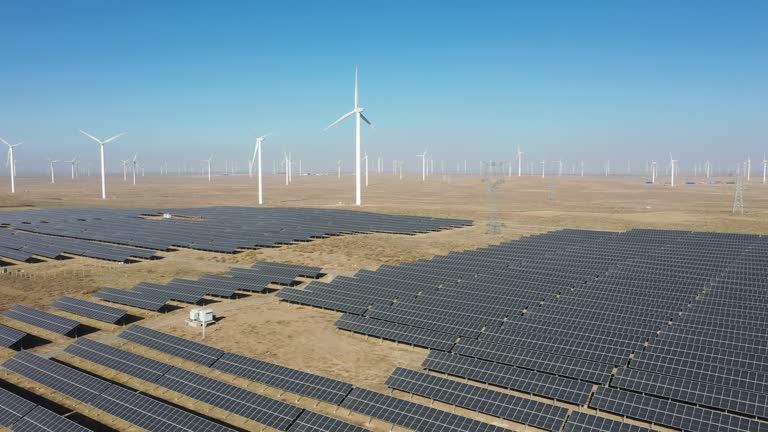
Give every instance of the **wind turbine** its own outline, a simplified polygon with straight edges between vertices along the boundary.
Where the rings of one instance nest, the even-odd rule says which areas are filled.
[[[1,141],[8,146],[8,150],[7,157],[6,166],[8,166],[10,170],[11,184],[11,193],[15,195],[15,176],[16,172],[15,167],[15,162],[13,150],[16,147],[22,144],[21,142],[12,145],[6,141],[2,138],[0,138],[0,142]]]
[[[356,65],[355,72],[354,110],[342,116],[326,128],[327,130],[354,114],[356,118],[355,149],[355,182],[356,186],[355,203],[359,207],[361,204],[361,147],[361,119],[372,126],[371,122],[363,115],[364,110],[365,109],[359,106],[358,87],[358,69]],[[339,177],[340,175],[340,163],[339,165]]]
[[[369,172],[369,168],[368,157],[367,151],[365,151],[363,159],[365,162],[365,186],[368,187],[368,183],[369,175],[368,177]]]
[[[77,158],[75,157],[73,157],[73,159],[67,162],[71,163],[71,177],[73,181],[75,178],[75,173],[77,162]]]
[[[127,166],[130,161],[130,159],[126,159],[128,160],[121,160],[123,167],[124,181],[128,180],[127,179]]]
[[[251,170],[255,161],[257,168],[259,202],[259,206],[263,204],[262,189],[262,145],[264,141],[271,133],[267,134],[256,138],[256,144],[255,144],[253,157],[251,160]]]
[[[657,164],[655,160],[654,159],[651,163],[651,183],[654,184],[655,184],[656,175],[657,171]]]
[[[105,173],[104,149],[104,145],[115,140],[116,139],[125,134],[125,132],[114,136],[106,140],[102,141],[89,134],[82,130],[80,130],[81,133],[100,144],[100,149],[101,170],[102,190],[102,199],[106,199]]]
[[[206,160],[201,161],[207,163],[208,177],[208,181],[210,184],[211,180],[211,169],[212,155]]]
[[[136,183],[137,162],[137,154],[135,154],[132,160],[132,165],[133,185],[137,184]]]
[[[341,172],[342,160],[338,160],[337,163],[337,178],[340,179],[341,177]]]
[[[522,157],[523,153],[520,149],[519,146],[517,151],[518,167],[518,177],[521,177],[522,161]]]
[[[50,169],[51,173],[51,183],[54,184],[55,184],[54,164],[60,161],[58,160],[54,160],[50,158],[46,158],[49,162]]]
[[[541,161],[542,169],[542,178],[545,178],[545,171],[546,161],[544,160]]]
[[[768,159],[766,159],[766,156],[764,152],[763,167],[763,178],[762,183],[765,184],[766,184],[766,172],[768,168]]]
[[[284,152],[285,175],[285,182],[286,186],[289,184],[290,180],[290,159],[289,154]]]
[[[671,181],[671,187],[674,187],[675,173],[675,168],[678,161],[673,159],[671,153],[670,154],[670,161]]]
[[[416,156],[422,159],[422,181],[425,181],[426,175],[426,160],[427,150],[426,148],[422,154],[417,154]]]

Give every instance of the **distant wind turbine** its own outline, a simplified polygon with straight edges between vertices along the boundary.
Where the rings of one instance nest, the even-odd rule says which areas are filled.
[[[133,181],[133,185],[137,184],[136,183],[137,165],[137,154],[135,154],[132,160],[132,169]]]
[[[251,160],[251,169],[255,162],[257,166],[258,188],[259,201],[259,205],[263,205],[262,188],[262,146],[264,141],[271,133],[267,134],[256,138],[256,143],[254,148],[254,152],[253,156]]]
[[[517,151],[518,169],[518,177],[521,177],[522,173],[522,155],[524,154],[521,150],[519,146]]]
[[[71,165],[71,179],[74,180],[75,178],[76,171],[76,167],[78,162],[76,157],[73,157],[73,159],[69,161],[68,161]]]
[[[426,148],[422,154],[417,154],[416,157],[421,158],[422,164],[422,181],[425,181],[426,175],[426,165],[427,161],[426,157],[427,153],[427,149]]]
[[[50,158],[46,158],[49,162],[50,169],[51,175],[51,183],[54,184],[55,184],[55,175],[54,164],[60,161],[58,160],[54,160]]]
[[[106,140],[100,140],[82,130],[80,130],[81,133],[100,144],[100,149],[101,171],[102,195],[102,199],[106,199],[105,165],[104,156],[104,145],[115,140],[121,136],[125,134],[125,132],[121,133],[110,138]]]
[[[211,169],[212,155],[206,160],[201,161],[207,163],[207,167],[208,181],[210,184],[211,180]]]
[[[340,179],[341,177],[341,172],[342,160],[338,160],[337,163],[337,178]]]
[[[674,180],[675,182],[675,171],[676,165],[678,161],[673,159],[671,152],[670,155],[670,161],[671,181],[671,188],[675,186]]]
[[[15,195],[15,180],[16,172],[15,167],[14,148],[22,144],[21,142],[12,145],[6,141],[2,138],[0,138],[0,142],[1,141],[8,146],[8,150],[6,164],[9,168],[10,172],[11,184],[11,193]]]
[[[363,115],[364,110],[365,109],[359,106],[358,89],[358,69],[356,65],[355,71],[354,110],[342,116],[326,128],[327,130],[351,116],[356,115],[356,131],[355,135],[356,139],[355,146],[355,182],[356,186],[355,199],[355,203],[357,206],[361,206],[361,123],[361,119],[370,125],[373,126],[369,120]]]
[[[369,175],[369,169],[368,165],[369,165],[368,161],[368,157],[367,150],[364,154],[363,160],[365,161],[365,186],[368,187],[369,182],[369,178],[368,173]]]

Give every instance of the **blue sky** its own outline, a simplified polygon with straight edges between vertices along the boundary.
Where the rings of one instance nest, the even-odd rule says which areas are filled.
[[[565,1],[561,2],[387,1],[156,2],[146,1],[25,0],[1,2],[0,137],[26,143],[17,154],[19,169],[43,169],[46,155],[97,162],[98,148],[76,132],[79,127],[105,137],[126,130],[128,134],[106,150],[111,167],[136,152],[153,171],[162,160],[237,159],[243,161],[252,150],[254,135],[274,131],[264,153],[269,162],[286,148],[312,168],[329,170],[338,158],[351,168],[354,144],[353,121],[324,133],[325,126],[352,108],[354,65],[360,65],[361,102],[377,129],[363,130],[363,143],[373,155],[406,160],[407,167],[416,168],[415,153],[428,146],[436,160],[512,159],[517,145],[535,159],[664,159],[671,150],[680,161],[734,159],[747,154],[759,159],[768,146],[768,1]]]

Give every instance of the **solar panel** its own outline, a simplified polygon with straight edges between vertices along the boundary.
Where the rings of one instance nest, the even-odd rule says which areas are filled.
[[[452,431],[461,432],[468,431],[479,432],[499,432],[509,430],[504,428],[475,420],[383,394],[356,387],[342,403],[342,407],[409,429],[418,430]]]
[[[748,431],[756,432],[765,430],[764,423],[750,419],[658,398],[606,387],[600,387],[591,400],[590,407],[609,412],[681,430],[709,430],[741,432]]]
[[[26,335],[26,333],[4,325],[0,325],[0,347],[8,348],[14,345],[23,339]]]
[[[217,282],[202,280],[188,280],[175,278],[168,282],[167,285],[183,288],[202,289],[208,295],[229,298],[235,295],[236,288],[229,286],[222,286],[222,284]]]
[[[167,299],[148,298],[146,294],[139,293],[127,290],[123,290],[112,288],[102,288],[92,296],[115,303],[152,311],[157,312],[165,308],[165,306]]]
[[[32,410],[37,405],[7,390],[0,388],[0,426],[8,427],[12,425]]]
[[[198,416],[165,403],[137,393],[116,385],[111,385],[99,396],[92,401],[91,405],[116,417],[149,431],[186,432],[233,432],[233,429]]]
[[[127,311],[112,307],[75,298],[63,296],[51,305],[58,309],[74,314],[94,319],[100,321],[114,324],[120,321],[127,315]]]
[[[202,299],[204,294],[201,292],[191,292],[191,290],[186,290],[180,287],[146,283],[140,283],[131,289],[131,291],[150,295],[154,295],[159,298],[163,298],[167,297],[169,300],[173,300],[183,302],[194,304],[198,304]]]
[[[80,324],[79,322],[36,309],[27,307],[22,305],[16,305],[3,313],[4,316],[59,334],[66,335],[74,331]]]
[[[284,301],[312,306],[343,312],[348,312],[360,315],[366,311],[371,303],[368,301],[352,300],[347,297],[330,297],[326,295],[318,295],[310,291],[288,288],[284,288],[277,293],[276,297]]]
[[[213,364],[212,368],[270,386],[312,398],[328,402],[336,405],[342,401],[352,388],[351,384],[298,370],[231,353],[226,353]]]
[[[419,395],[427,398],[462,407],[474,411],[480,412],[515,422],[551,431],[560,431],[569,411],[565,408],[516,396],[509,394],[423,373],[402,368],[397,368],[386,381],[387,386],[398,390]]]
[[[287,432],[369,432],[369,430],[364,428],[347,423],[328,416],[305,410],[301,414],[289,428]]]
[[[207,366],[211,365],[223,355],[224,351],[202,344],[137,325],[133,325],[118,336],[124,339],[187,360]]]
[[[3,367],[81,402],[89,403],[111,384],[105,381],[48,359],[38,356],[27,351],[21,351],[4,363]]]
[[[157,384],[192,398],[209,404],[279,430],[286,430],[301,412],[301,408],[255,393],[237,386],[220,381],[186,370],[174,367],[159,380]]]
[[[448,351],[454,346],[457,336],[408,326],[395,323],[347,314],[345,314],[335,323],[338,328],[355,332],[369,335],[422,347],[444,351]]]
[[[85,359],[97,364],[104,366],[149,382],[155,382],[172,367],[171,365],[123,350],[85,338],[80,338],[79,340],[65,348],[65,352]]]
[[[653,432],[651,429],[598,416],[576,411],[574,411],[569,417],[563,432]]]
[[[90,429],[82,426],[64,417],[46,409],[41,406],[36,406],[33,410],[12,426],[11,430],[15,432],[84,432],[90,432]]]
[[[592,384],[571,379],[511,366],[486,361],[443,352],[432,351],[422,365],[426,369],[466,378],[476,381],[562,401],[569,402],[579,405],[586,405],[592,390]]]
[[[299,265],[265,261],[260,261],[251,266],[254,268],[259,269],[263,268],[280,269],[292,271],[299,276],[311,278],[316,278],[322,275],[322,269],[318,267]]]

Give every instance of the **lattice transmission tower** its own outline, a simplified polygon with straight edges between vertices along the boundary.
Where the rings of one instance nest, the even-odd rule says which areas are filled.
[[[739,214],[743,215],[744,211],[743,193],[744,185],[742,176],[738,176],[736,183],[736,191],[735,193],[732,214]]]

